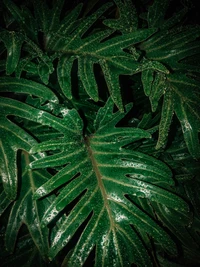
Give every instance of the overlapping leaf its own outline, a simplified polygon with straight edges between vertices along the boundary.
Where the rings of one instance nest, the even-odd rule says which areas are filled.
[[[5,235],[5,245],[9,251],[13,251],[15,246],[16,241],[19,230],[23,223],[27,226],[33,240],[36,246],[40,252],[42,256],[46,257],[48,250],[48,237],[49,233],[47,228],[41,228],[40,222],[42,217],[50,202],[47,198],[41,201],[36,201],[32,199],[33,194],[38,187],[42,184],[46,182],[49,176],[47,172],[43,171],[31,171],[25,168],[30,163],[31,159],[27,153],[23,151],[21,161],[21,173],[19,191],[19,195],[17,199],[13,204],[9,217]]]
[[[195,65],[184,64],[179,61],[187,57],[200,53],[200,45],[199,41],[195,41],[200,35],[200,28],[197,24],[196,26],[190,25],[191,26],[180,27],[176,27],[170,30],[162,30],[157,33],[141,45],[141,49],[145,50],[147,58],[159,61],[168,65],[174,70],[186,70],[200,71],[199,68],[195,68]],[[186,68],[187,65],[187,69]]]
[[[183,16],[185,11],[181,9],[180,13],[174,15],[164,22],[164,20],[167,4],[165,8],[157,1],[155,1],[152,7],[149,8],[148,17],[149,26],[154,25],[153,18],[156,18],[155,21],[163,21],[159,31],[147,40],[142,43],[140,47],[145,50],[146,56],[149,59],[157,61],[167,66],[170,71],[175,74],[168,74],[156,73],[152,70],[145,70],[142,74],[142,80],[145,93],[149,98],[152,106],[152,111],[155,112],[159,104],[159,100],[163,97],[161,118],[159,128],[159,136],[156,148],[158,149],[165,146],[167,141],[167,137],[174,113],[176,114],[181,124],[184,137],[186,143],[189,151],[194,158],[200,158],[200,147],[198,133],[200,129],[199,96],[199,82],[191,78],[191,71],[200,72],[199,68],[197,64],[188,59],[200,53],[200,42],[195,40],[200,36],[200,28],[196,25],[177,27],[176,24],[180,22],[181,17]]]
[[[155,0],[152,6],[149,7],[147,18],[148,23],[149,27],[158,27],[161,29],[159,31],[146,41],[143,42],[140,47],[145,51],[147,58],[159,61],[168,65],[171,69],[176,70],[180,70],[189,71],[187,70],[199,71],[199,68],[193,64],[184,64],[180,62],[183,59],[199,53],[200,53],[200,46],[199,41],[195,41],[200,35],[200,29],[199,25],[194,25],[180,26],[180,22],[183,18],[188,8],[182,8],[179,12],[175,12],[172,16],[167,19],[165,19],[166,14],[169,3],[169,1],[165,0],[161,3],[159,0]]]
[[[71,85],[71,71],[75,60],[78,59],[78,74],[88,95],[97,102],[98,98],[98,86],[95,78],[94,69],[94,64],[100,64],[111,96],[113,100],[120,109],[123,110],[119,81],[119,74],[131,74],[142,70],[142,67],[129,53],[122,51],[127,47],[142,41],[149,37],[156,29],[144,30],[139,30],[131,33],[116,37],[113,37],[104,42],[102,41],[114,32],[111,30],[99,30],[95,33],[91,34],[87,37],[83,38],[87,32],[95,22],[111,5],[108,3],[100,8],[90,16],[80,20],[78,24],[76,22],[80,11],[80,7],[75,8],[65,19],[66,21],[63,25],[62,21],[60,27],[48,40],[47,49],[51,51],[56,51],[62,53],[58,65],[57,71],[59,83],[64,93],[68,98],[72,98]]]
[[[122,0],[115,0],[114,2],[116,3],[118,12],[116,12],[119,17],[120,18],[112,19],[105,19],[103,23],[111,28],[116,29],[114,30],[119,30],[123,33],[126,33],[134,31],[138,28],[138,19],[136,9],[132,2],[133,1],[128,0],[123,2]]]
[[[82,266],[92,250],[95,251],[95,266],[130,266],[133,261],[139,266],[152,266],[154,256],[163,265],[175,264],[170,256],[168,261],[162,257],[166,253],[175,253],[175,245],[162,226],[174,235],[181,246],[186,263],[199,263],[199,202],[198,191],[199,163],[191,159],[182,140],[177,139],[178,147],[168,149],[165,154],[161,148],[167,143],[167,137],[174,114],[178,117],[188,149],[194,158],[200,157],[199,135],[200,125],[199,85],[197,73],[200,72],[197,54],[199,54],[199,26],[180,27],[180,22],[186,11],[185,7],[167,20],[165,16],[169,1],[154,0],[146,17],[147,21],[141,21],[130,1],[114,0],[115,5],[108,3],[97,9],[93,5],[99,1],[89,1],[82,11],[82,3],[70,11],[64,0],[52,1],[20,1],[21,7],[10,0],[4,0],[2,6],[8,10],[5,20],[6,30],[1,31],[0,56],[0,71],[20,77],[39,79],[45,84],[51,84],[61,97],[62,105],[54,104],[57,100],[53,93],[44,86],[28,80],[8,77],[0,78],[0,91],[9,98],[2,97],[0,101],[0,153],[1,175],[0,214],[5,215],[4,211],[9,207],[11,211],[6,234],[6,246],[13,251],[15,245],[22,267],[28,257],[31,264],[42,265],[41,259],[37,262],[38,251],[45,257],[48,252],[48,238],[50,243],[49,258],[53,259],[67,245],[66,250],[70,249],[63,264],[71,266]],[[142,71],[142,75],[134,75],[131,80],[135,96],[135,110],[137,117],[130,120],[129,127],[116,127],[117,123],[127,114],[114,113],[111,98],[104,108],[99,109],[99,105],[95,105],[91,99],[98,101],[100,87],[99,78],[104,76],[111,97],[119,109],[123,110],[119,81],[119,76],[138,73]],[[50,168],[55,175],[51,178],[46,171],[25,169],[32,159],[26,151],[33,153],[42,152],[35,162],[29,164],[33,168]],[[20,227],[25,223],[31,235],[22,239],[18,234]],[[149,106],[140,90],[141,86],[140,76],[142,80],[145,94],[149,97],[152,109],[156,114],[149,113]],[[187,205],[178,195],[184,196],[194,209],[194,215],[188,217]],[[159,158],[172,168],[175,178],[181,186],[174,188],[170,170]],[[77,84],[79,100],[73,82],[77,71],[80,80]],[[53,73],[57,62],[58,57],[57,73],[62,93]],[[156,135],[160,114],[159,137],[155,151]],[[5,264],[15,264],[11,257],[5,257]],[[56,191],[56,198],[52,197],[52,203],[48,195]],[[49,237],[46,224],[50,225],[51,233]],[[84,125],[78,113],[79,109],[84,119]],[[81,91],[80,84],[84,86],[86,94]],[[58,227],[51,229],[56,220]],[[41,143],[37,146],[33,136]],[[32,240],[29,247],[23,244]],[[62,9],[63,4],[67,9],[67,14]],[[11,98],[22,100],[25,104]],[[178,263],[179,258],[173,258]],[[61,220],[57,220],[64,213]],[[103,73],[96,72],[101,69]],[[22,161],[20,155],[22,149]]]
[[[163,24],[165,15],[166,13],[167,7],[168,9],[169,1],[167,0],[163,0],[162,2],[158,0],[154,0],[152,5],[149,8],[148,12],[148,16],[147,18],[149,27],[159,27]]]
[[[158,102],[162,96],[164,96],[163,101],[161,118],[159,128],[159,137],[157,145],[157,149],[165,146],[169,129],[171,124],[174,113],[175,113],[181,123],[183,135],[189,151],[194,158],[200,158],[200,147],[198,134],[200,130],[200,116],[199,91],[200,83],[197,81],[183,74],[179,73],[166,76],[162,74],[156,74],[154,79],[152,83],[149,95],[151,103],[152,109],[154,112],[157,108]]]
[[[35,245],[32,238],[29,234],[19,238],[16,248],[16,254],[10,254],[7,250],[6,252],[1,250],[0,254],[1,264],[2,267],[10,267],[14,266],[19,265],[22,267],[29,267],[36,266],[41,267],[52,266],[52,267],[57,265],[55,265],[46,263],[42,257],[39,251]]]
[[[70,127],[68,131],[63,132],[63,138],[44,142],[35,146],[31,151],[33,153],[41,151],[60,150],[60,152],[35,161],[30,164],[31,168],[42,168],[58,166],[64,166],[55,176],[37,190],[35,194],[37,198],[43,197],[63,185],[67,183],[55,200],[45,213],[42,220],[42,224],[48,224],[66,207],[79,196],[79,200],[73,208],[59,229],[52,242],[49,256],[53,258],[66,245],[86,219],[91,216],[78,241],[69,260],[69,266],[83,265],[92,249],[96,246],[96,266],[127,266],[134,262],[140,265],[152,266],[149,257],[144,258],[145,249],[138,234],[144,231],[150,235],[166,249],[174,253],[174,244],[162,228],[148,215],[126,198],[125,193],[135,198],[145,198],[183,212],[187,212],[187,204],[177,196],[162,187],[166,184],[173,184],[170,171],[166,165],[159,161],[144,154],[122,148],[127,144],[150,136],[149,132],[136,128],[118,128],[114,126],[125,116],[119,112],[113,113],[113,103],[109,99],[104,108],[99,109],[95,122],[96,133],[84,138],[82,134],[82,121],[75,110],[67,110],[63,122]],[[134,225],[134,231],[130,226]],[[52,127],[57,126],[52,123]]]
[[[0,34],[0,40],[3,41],[4,44],[7,50],[6,69],[6,73],[8,74],[12,74],[15,70],[16,68],[20,57],[22,44],[24,40],[23,35],[19,33],[17,33],[13,31],[1,31]]]
[[[26,132],[21,128],[15,124],[10,120],[8,116],[17,116],[28,119],[34,120],[38,122],[41,110],[37,110],[29,106],[18,101],[7,98],[0,97],[0,122],[0,137],[1,135],[0,144],[0,156],[1,168],[0,170],[2,178],[4,189],[9,199],[15,199],[17,192],[17,172],[18,174],[16,159],[17,161],[17,154],[18,150],[22,150],[29,151],[31,147],[36,141]],[[11,92],[25,94],[32,94],[41,98],[45,101],[46,100],[57,101],[56,96],[46,87],[35,82],[29,80],[12,78],[10,77],[2,77],[0,80],[0,92]]]
[[[26,34],[29,37],[37,43],[38,42],[38,38],[36,28],[36,22],[30,10],[24,6],[21,10],[13,1],[9,0],[4,0],[3,2],[9,11],[12,15],[14,19],[14,23],[18,22],[17,23],[21,26],[20,27]]]

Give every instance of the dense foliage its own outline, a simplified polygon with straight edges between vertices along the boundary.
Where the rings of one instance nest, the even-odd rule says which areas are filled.
[[[48,1],[38,0],[25,0],[17,1],[5,0],[0,3],[0,154],[0,254],[1,266],[106,266],[149,266],[200,266],[200,166],[199,162],[200,154],[199,132],[200,128],[200,28],[194,12],[196,7],[189,1],[143,0],[114,0],[106,1],[90,0],[86,2],[57,0]]]

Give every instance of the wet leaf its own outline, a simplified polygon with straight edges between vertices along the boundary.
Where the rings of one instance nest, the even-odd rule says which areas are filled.
[[[15,100],[3,97],[0,97],[0,108],[1,106],[0,119],[1,122],[0,127],[0,156],[1,168],[0,172],[2,177],[3,186],[8,198],[14,200],[17,194],[18,181],[17,158],[17,154],[19,150],[29,151],[32,145],[36,142],[33,137],[16,124],[12,122],[8,116],[17,116],[39,122],[42,111],[35,109],[30,106]],[[34,95],[47,100],[51,99],[53,103],[58,100],[57,99],[54,94],[46,87],[35,82],[29,80],[21,79],[20,80],[12,77],[0,77],[0,92],[10,92],[28,94],[34,94]]]
[[[0,40],[2,40],[3,41],[5,46],[7,50],[6,70],[6,74],[12,74],[15,70],[17,66],[20,57],[21,51],[21,47],[24,40],[23,35],[21,34],[17,34],[13,31],[3,31],[2,33],[1,31]]]
[[[64,136],[58,140],[52,140],[40,143],[31,149],[31,153],[53,150],[56,153],[30,163],[32,169],[60,166],[65,166],[53,177],[36,191],[35,198],[40,198],[45,196],[67,183],[45,213],[42,220],[42,225],[47,225],[59,215],[61,211],[65,208],[75,199],[80,198],[63,222],[53,240],[49,255],[52,259],[73,237],[76,231],[86,220],[88,216],[92,215],[79,238],[69,259],[69,266],[83,265],[92,249],[96,246],[96,265],[102,265],[123,266],[131,263],[151,265],[150,258],[141,256],[145,251],[140,235],[144,229],[150,235],[166,250],[174,254],[176,250],[172,241],[168,235],[156,222],[128,199],[125,194],[131,195],[133,199],[147,199],[167,206],[174,210],[179,210],[187,213],[188,208],[186,203],[175,194],[163,188],[163,184],[173,184],[170,171],[167,166],[160,161],[139,152],[122,148],[127,144],[150,136],[149,132],[136,128],[122,128],[114,126],[126,115],[119,112],[113,113],[113,105],[110,98],[105,106],[98,111],[95,123],[96,133],[83,139],[81,132],[81,121],[75,110],[69,110],[63,121],[66,125],[70,125],[70,129],[67,133],[62,131]],[[132,106],[127,106],[127,112]],[[133,224],[134,230],[130,229]],[[53,128],[57,125],[52,124]]]
[[[29,156],[26,152],[23,152],[21,162],[21,188],[19,188],[19,195],[13,204],[9,217],[5,235],[5,242],[6,246],[9,251],[13,251],[16,241],[18,232],[20,228],[23,223],[27,226],[29,231],[36,246],[40,252],[42,256],[46,256],[48,249],[48,228],[41,228],[40,222],[44,212],[50,203],[48,199],[37,202],[31,198],[37,188],[47,180],[48,174],[47,172],[42,172],[27,170],[26,167],[30,162],[31,160]]]
[[[116,14],[117,18],[115,19],[105,19],[103,23],[111,28],[116,29],[114,30],[119,30],[123,33],[125,33],[132,32],[136,30],[138,26],[138,19],[136,9],[132,2],[129,0],[122,2],[124,1],[118,0],[113,1],[115,2],[117,7]]]
[[[136,73],[142,70],[142,66],[129,54],[122,50],[133,44],[139,43],[147,38],[155,32],[155,29],[143,30],[129,33],[103,41],[106,38],[114,31],[110,30],[103,30],[84,38],[82,37],[93,24],[110,6],[109,4],[103,6],[90,16],[82,20],[76,28],[72,32],[71,24],[73,28],[72,22],[65,31],[64,34],[59,32],[55,41],[54,40],[56,36],[48,43],[51,50],[59,52],[64,52],[59,61],[57,70],[58,80],[62,90],[66,97],[72,99],[71,84],[71,70],[75,60],[78,59],[78,74],[88,95],[95,101],[99,101],[97,83],[94,74],[94,64],[100,64],[106,81],[109,92],[113,100],[119,109],[123,110],[122,100],[119,83],[119,75],[124,74],[131,74]]]

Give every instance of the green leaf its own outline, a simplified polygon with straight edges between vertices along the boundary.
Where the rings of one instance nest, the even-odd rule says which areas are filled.
[[[40,62],[38,66],[38,73],[41,79],[45,85],[47,85],[49,81],[49,75],[53,72],[54,68],[53,70],[53,66],[52,62]]]
[[[184,7],[186,8],[181,9],[180,11],[176,11],[171,17],[164,21],[162,25],[159,25],[161,29],[169,29],[177,25],[178,24],[179,24],[186,14],[188,10],[188,8]]]
[[[143,30],[135,32],[129,34],[125,34],[122,36],[115,37],[106,41],[98,43],[111,33],[108,31],[99,32],[83,39],[76,35],[71,37],[63,47],[59,47],[58,51],[60,50],[64,51],[67,55],[64,54],[59,61],[57,72],[60,85],[63,92],[68,98],[72,98],[71,89],[71,79],[70,75],[72,66],[75,59],[78,58],[78,63],[79,67],[78,72],[79,77],[83,84],[87,93],[94,101],[98,101],[97,87],[94,75],[93,65],[96,63],[100,65],[104,74],[105,78],[111,97],[120,110],[123,110],[120,90],[118,78],[120,74],[131,74],[136,73],[142,70],[144,66],[135,61],[135,59],[121,49],[128,47],[131,44],[137,43],[145,39],[155,31],[153,30]],[[66,37],[63,37],[63,45],[65,42]]]
[[[36,19],[36,21],[38,25],[39,26],[41,31],[45,33],[49,31],[48,30],[50,22],[50,8],[49,10],[48,6],[45,1],[34,0],[33,2],[34,4],[34,15]]]
[[[158,140],[156,145],[156,149],[159,149],[166,145],[168,134],[169,128],[171,124],[173,115],[174,113],[174,102],[173,93],[169,90],[165,92],[164,96],[162,109],[161,118],[159,126],[159,135]]]
[[[175,104],[174,109],[177,116],[181,124],[182,129],[185,141],[187,145],[188,149],[192,156],[196,159],[200,157],[200,148],[198,132],[200,131],[200,105],[198,99],[198,88],[200,84],[194,80],[189,78],[184,75],[173,75],[170,80],[171,86],[174,93],[174,102]],[[190,91],[187,90],[190,88]]]
[[[46,47],[47,49],[52,47],[56,45],[60,42],[60,40],[57,36],[64,35],[67,33],[69,33],[76,29],[76,22],[79,22],[80,24],[80,20],[78,20],[82,7],[82,5],[84,4],[80,3],[78,5],[61,20],[59,25],[56,31],[57,34],[55,36],[55,32],[49,32],[47,36],[45,41],[46,43]],[[42,7],[43,9],[42,15],[45,16],[47,15],[47,18],[43,19],[41,18],[41,14],[40,7],[41,9],[40,2],[40,0],[37,9],[39,25],[46,23],[42,28],[44,33],[48,31],[49,28],[48,23],[47,23],[50,17],[46,12],[47,8],[46,6]]]
[[[113,1],[115,2],[117,7],[118,17],[115,19],[107,19],[103,21],[104,24],[111,28],[116,29],[114,30],[119,30],[123,33],[128,33],[137,30],[138,24],[138,19],[136,9],[132,2],[133,1],[128,0],[123,2],[124,1],[118,0]]]
[[[41,256],[41,255],[34,243],[31,236],[29,234],[19,238],[18,241],[16,245],[16,249],[14,254],[7,255],[3,257],[3,261],[1,264],[2,267],[10,267],[14,266],[19,265],[23,267],[29,267],[34,266],[43,267],[48,265]],[[49,266],[57,266],[53,264]]]
[[[19,33],[15,33],[14,31],[3,31],[2,33],[1,31],[0,40],[2,40],[3,41],[6,47],[7,51],[6,70],[6,74],[10,75],[11,74],[15,71],[16,68],[20,57],[22,44],[24,40],[23,35]]]
[[[42,217],[50,202],[47,198],[43,200],[37,202],[31,198],[36,189],[42,184],[47,181],[48,173],[44,171],[35,171],[27,170],[26,167],[30,163],[31,159],[27,153],[23,151],[21,161],[21,185],[19,191],[19,196],[15,201],[10,212],[7,226],[5,236],[5,243],[8,250],[13,251],[16,241],[19,229],[23,223],[26,225],[35,244],[42,256],[47,255],[48,247],[48,237],[49,233],[47,228],[41,228],[40,222]]]
[[[24,151],[29,151],[31,147],[35,142],[33,138],[29,134],[25,133],[22,129],[14,124],[10,121],[0,115],[0,133],[1,137],[0,144],[0,159],[1,167],[0,171],[1,177],[6,194],[9,199],[13,200],[16,198],[17,192],[18,183],[17,179],[18,175],[17,162],[16,164],[17,158],[17,151],[21,149],[26,150]]]
[[[105,106],[98,111],[95,123],[96,132],[83,138],[81,129],[82,125],[76,110],[69,110],[62,122],[70,126],[71,132],[62,131],[63,138],[43,142],[31,148],[31,153],[46,151],[56,151],[53,154],[37,160],[30,164],[31,168],[62,167],[54,176],[37,190],[34,196],[38,198],[44,197],[61,186],[65,185],[55,200],[47,209],[42,220],[43,225],[48,224],[58,216],[62,210],[78,197],[78,201],[63,222],[52,242],[49,255],[52,259],[69,242],[79,227],[89,218],[69,258],[68,266],[82,266],[92,250],[96,245],[96,266],[124,266],[134,262],[140,266],[146,265],[151,266],[150,257],[143,257],[146,250],[142,238],[144,230],[166,250],[173,254],[176,250],[173,242],[163,228],[159,226],[154,219],[127,198],[127,194],[136,199],[146,199],[156,203],[160,203],[172,209],[187,213],[189,206],[179,197],[165,188],[164,184],[172,185],[171,172],[165,164],[158,160],[142,153],[124,148],[127,144],[150,137],[149,133],[138,128],[122,128],[114,126],[126,115],[119,112],[113,113],[113,105],[110,98]],[[53,120],[52,127],[56,129],[56,124]],[[131,106],[127,106],[128,111]]]
[[[174,70],[178,69],[182,69],[187,70],[186,67],[181,65],[180,60],[185,58],[200,53],[200,48],[199,41],[195,41],[200,35],[200,29],[199,25],[190,25],[183,27],[176,27],[169,30],[163,30],[159,31],[147,40],[140,45],[141,49],[145,50],[146,56],[149,59],[159,61],[162,63],[167,64]]]
[[[162,2],[158,0],[154,0],[152,5],[149,8],[148,12],[148,16],[147,18],[149,27],[160,27],[160,25],[162,25],[169,2],[168,0],[163,0]]]
[[[26,132],[21,128],[11,121],[7,116],[11,115],[17,116],[38,122],[40,121],[40,117],[43,115],[43,111],[39,110],[15,100],[10,99],[1,97],[0,100],[1,105],[0,106],[0,122],[1,120],[0,129],[0,134],[1,138],[0,143],[0,155],[1,153],[0,161],[2,166],[0,171],[2,178],[3,186],[8,198],[12,200],[16,198],[18,182],[17,177],[18,177],[17,162],[16,164],[18,150],[22,150],[29,151],[31,147],[36,141]],[[57,101],[57,97],[46,87],[30,80],[11,78],[13,77],[0,77],[0,91],[5,92],[11,92],[27,94],[33,94],[36,96],[43,98],[43,101],[47,100],[51,100],[53,103]]]
[[[2,215],[4,211],[5,211],[12,201],[8,198],[7,198],[6,194],[4,190],[2,190],[0,194],[0,216]]]
[[[154,79],[153,74],[154,76],[154,70],[150,69],[146,69],[148,70],[144,70],[141,75],[141,78],[143,85],[144,92],[146,96],[149,96],[152,88],[152,84]]]
[[[54,93],[47,87],[46,87],[43,85],[33,81],[21,78],[22,79],[18,79],[13,77],[0,77],[0,92],[11,92],[25,94],[33,95],[41,98],[45,101],[46,100],[48,100],[52,102],[58,102],[58,100]]]
[[[179,120],[181,124],[184,137],[186,143],[189,151],[194,158],[200,158],[200,147],[198,134],[200,130],[200,109],[198,91],[200,84],[199,82],[181,73],[166,75],[156,73],[153,78],[153,74],[151,71],[152,78],[148,77],[148,79],[153,79],[149,96],[151,103],[152,111],[156,111],[158,104],[160,98],[164,95],[162,107],[161,120],[159,126],[159,137],[156,148],[159,149],[166,145],[167,138],[169,129],[174,113],[175,113]],[[143,82],[146,87],[146,81],[143,76]]]
[[[159,73],[155,73],[154,78],[154,82],[153,80],[151,91],[149,97],[149,99],[151,103],[152,111],[155,112],[157,108],[158,104],[159,101],[161,97],[165,92],[167,90],[166,83],[166,79],[165,75]]]
[[[25,7],[21,10],[20,9],[13,1],[9,0],[5,0],[3,1],[6,7],[12,15],[13,17],[27,35],[28,36],[32,38],[35,42],[38,42],[37,36],[36,25],[34,18],[31,13],[30,10]]]

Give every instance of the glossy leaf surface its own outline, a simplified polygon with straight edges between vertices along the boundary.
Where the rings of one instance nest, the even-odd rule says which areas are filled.
[[[67,112],[64,120],[67,125],[71,125],[71,131],[64,133],[64,137],[59,140],[53,140],[41,143],[34,147],[31,152],[54,150],[59,148],[60,152],[31,163],[31,168],[40,168],[66,165],[53,177],[36,191],[35,198],[43,197],[62,185],[68,183],[62,190],[55,200],[45,213],[42,222],[45,225],[49,223],[68,205],[77,197],[81,196],[78,202],[71,211],[55,236],[50,251],[50,257],[54,257],[70,240],[79,226],[91,215],[88,223],[79,239],[69,260],[70,266],[82,265],[95,245],[98,249],[96,253],[96,265],[109,266],[123,266],[133,262],[140,264],[151,264],[150,259],[141,257],[140,253],[145,250],[140,239],[136,234],[144,229],[156,240],[161,244],[167,244],[166,250],[171,246],[170,252],[174,253],[174,245],[163,229],[158,226],[154,220],[143,212],[128,199],[125,194],[138,198],[146,198],[178,210],[187,211],[187,204],[176,195],[163,189],[162,185],[166,183],[172,183],[170,170],[161,162],[141,153],[123,149],[124,145],[142,138],[150,138],[149,133],[136,128],[127,128],[123,129],[115,127],[116,123],[125,116],[119,112],[113,113],[113,105],[110,99],[105,106],[98,111],[95,123],[96,132],[82,140],[81,129],[81,122],[77,113],[73,109]],[[134,226],[136,230],[131,230],[130,225]]]
[[[50,202],[46,199],[42,201],[36,202],[32,197],[33,194],[38,187],[45,182],[48,176],[47,172],[42,172],[26,170],[25,167],[30,163],[31,159],[27,153],[23,153],[21,162],[22,166],[21,173],[21,186],[19,196],[13,205],[10,213],[5,235],[5,242],[7,249],[13,251],[17,237],[18,232],[22,224],[26,224],[34,242],[37,247],[42,255],[45,256],[48,250],[48,228],[41,228],[40,224],[41,218],[46,208]],[[29,210],[33,211],[30,214]]]
[[[158,0],[148,1],[115,0],[103,1],[98,0],[80,1],[49,0],[19,1],[5,0],[0,2],[0,183],[0,261],[2,266],[73,266],[166,266],[200,266],[200,231],[199,168],[200,94],[200,62],[200,34],[198,10],[194,1],[189,0],[177,1]]]
[[[0,111],[1,109],[0,118],[1,123],[0,128],[0,133],[1,137],[0,144],[0,150],[1,158],[0,156],[1,166],[2,166],[0,171],[5,192],[10,199],[15,199],[17,192],[17,188],[18,184],[17,179],[17,154],[19,150],[29,151],[32,145],[36,142],[31,135],[26,132],[10,120],[8,116],[16,116],[37,121],[40,119],[38,115],[42,112],[33,108],[25,104],[18,101],[7,98],[0,97]],[[50,98],[54,103],[57,99],[53,93],[47,88],[35,82],[30,81],[22,79],[19,80],[14,78],[8,77],[2,77],[0,80],[0,92],[11,92],[27,94],[33,94],[44,99]],[[44,95],[44,91],[47,93]]]

